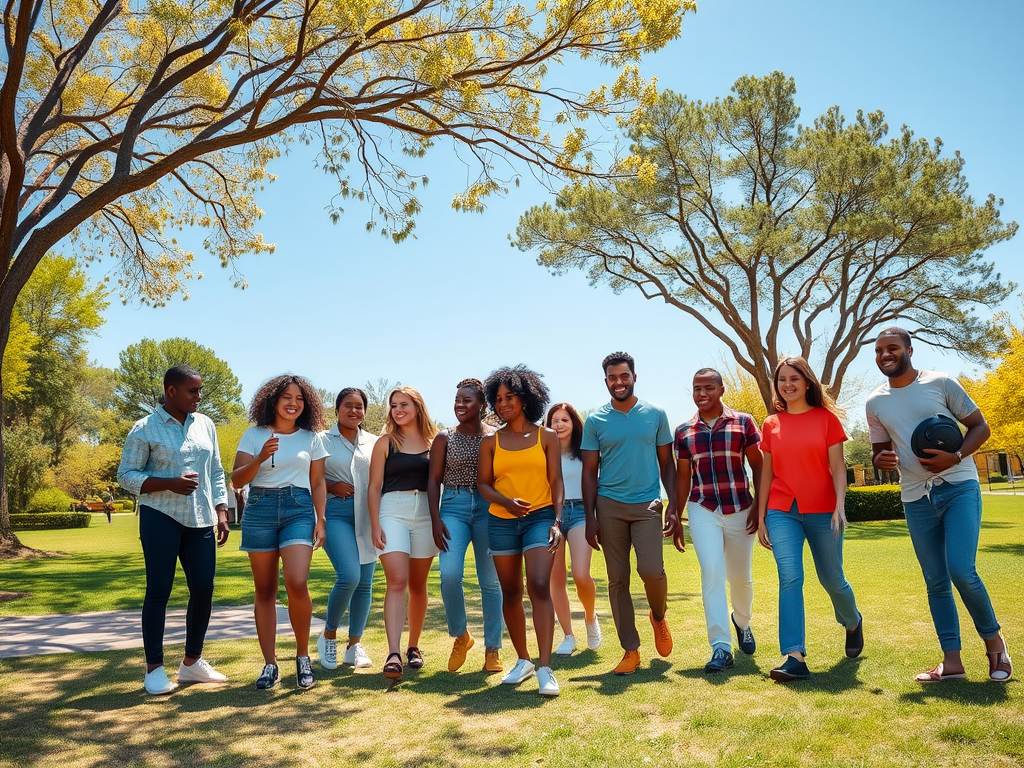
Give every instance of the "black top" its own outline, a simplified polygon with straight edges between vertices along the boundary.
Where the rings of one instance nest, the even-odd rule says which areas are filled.
[[[429,450],[415,454],[396,451],[389,445],[388,454],[386,458],[382,488],[382,495],[394,491],[408,491],[415,490],[426,492],[428,486],[429,472]]]

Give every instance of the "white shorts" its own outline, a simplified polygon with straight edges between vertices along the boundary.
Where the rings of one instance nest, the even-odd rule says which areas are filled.
[[[414,491],[393,491],[382,495],[379,512],[379,522],[385,537],[385,546],[383,550],[378,549],[378,555],[394,552],[403,552],[416,559],[435,557],[439,552],[434,542],[426,492],[413,490]]]

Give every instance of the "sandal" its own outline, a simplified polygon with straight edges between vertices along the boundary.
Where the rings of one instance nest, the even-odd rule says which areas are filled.
[[[408,648],[406,654],[408,666],[413,669],[421,669],[424,665],[424,660],[423,655],[419,648],[414,646]]]
[[[387,658],[383,668],[383,673],[386,678],[394,680],[401,680],[403,671],[403,665],[400,653],[390,653]],[[393,657],[395,660],[391,661]]]
[[[1012,662],[1008,652],[1008,647],[1004,638],[1003,640],[1003,650],[985,652],[988,658],[990,671],[989,674],[990,679],[997,682],[1006,682],[1012,678]]]
[[[945,673],[943,663],[940,663],[935,667],[927,672],[923,672],[915,676],[915,680],[921,683],[942,682],[955,679],[966,679],[966,675],[964,672],[958,673]]]

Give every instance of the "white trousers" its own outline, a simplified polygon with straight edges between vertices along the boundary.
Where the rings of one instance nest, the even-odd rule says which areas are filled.
[[[747,509],[728,515],[723,515],[720,510],[710,511],[694,501],[687,504],[690,533],[701,571],[702,593],[709,643],[713,649],[718,648],[732,652],[732,630],[726,586],[728,580],[731,595],[732,611],[739,626],[746,629],[751,619],[753,598],[752,555],[755,536],[745,532]]]

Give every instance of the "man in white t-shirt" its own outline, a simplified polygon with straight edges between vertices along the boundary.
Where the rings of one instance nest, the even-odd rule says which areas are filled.
[[[930,610],[944,656],[942,663],[916,677],[919,682],[938,682],[966,677],[962,660],[959,619],[951,588],[954,584],[986,645],[991,680],[1006,681],[1012,676],[1012,666],[989,595],[975,568],[982,509],[977,469],[970,455],[981,447],[991,432],[980,410],[957,381],[944,373],[915,370],[910,363],[913,352],[910,334],[900,327],[885,328],[876,339],[875,358],[880,371],[889,379],[867,399],[866,410],[875,467],[886,472],[901,467],[901,495],[910,536],[925,579]],[[968,427],[960,449],[956,453],[926,447],[929,458],[917,458],[910,445],[914,430],[924,419],[940,415],[949,417]]]

